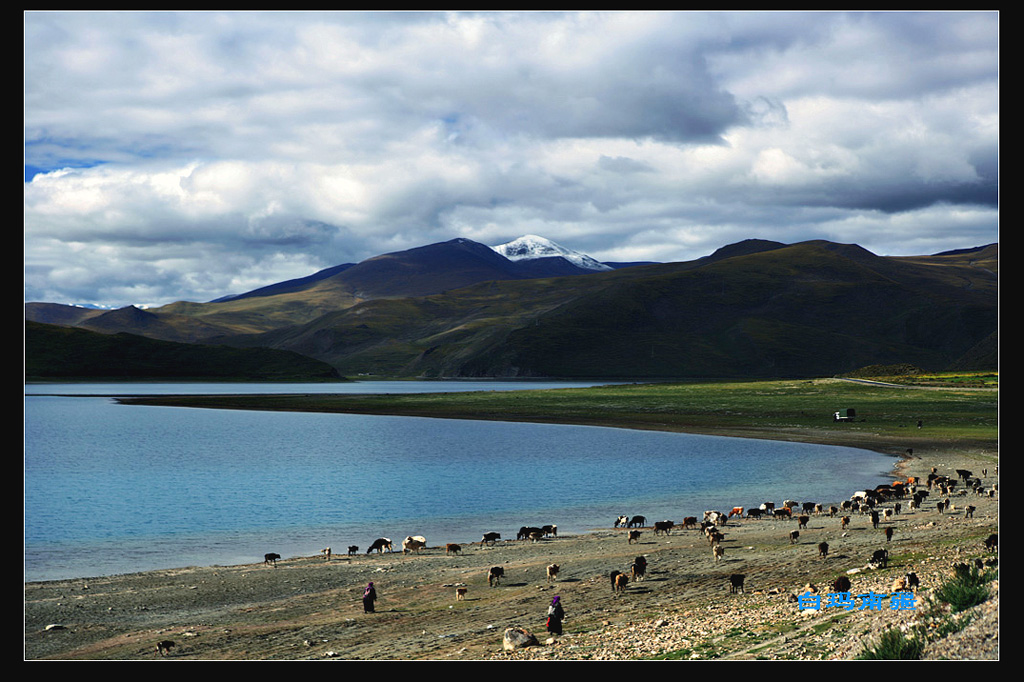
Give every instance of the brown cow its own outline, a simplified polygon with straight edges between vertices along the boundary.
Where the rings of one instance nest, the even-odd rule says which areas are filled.
[[[618,592],[624,592],[627,586],[628,586],[629,578],[626,574],[618,573],[615,577],[614,590]]]
[[[647,565],[647,561],[645,557],[641,556],[637,556],[630,568],[630,573],[632,581],[642,581],[645,577]]]

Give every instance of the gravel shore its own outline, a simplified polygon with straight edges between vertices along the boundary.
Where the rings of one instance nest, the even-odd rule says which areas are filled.
[[[889,627],[940,626],[942,620],[931,602],[930,593],[952,575],[953,562],[996,559],[983,541],[998,530],[998,494],[951,496],[952,508],[938,512],[935,493],[917,511],[907,508],[874,528],[868,515],[853,513],[845,531],[838,517],[813,515],[794,541],[797,520],[731,519],[724,528],[723,555],[716,560],[708,540],[697,530],[677,528],[664,535],[643,527],[638,543],[629,543],[626,530],[611,527],[614,517],[595,520],[592,533],[515,541],[516,528],[492,528],[504,538],[492,546],[463,544],[460,554],[446,554],[445,538],[427,538],[427,549],[403,555],[396,537],[396,553],[346,555],[341,547],[331,556],[285,557],[275,565],[214,566],[25,584],[25,659],[380,660],[632,660],[659,656],[728,660],[791,659],[852,659]],[[925,647],[924,659],[998,660],[998,582],[994,582],[989,600],[972,610],[970,625]],[[900,461],[898,475],[924,477],[933,469],[952,476],[958,467],[973,470],[990,490],[997,482],[997,453],[951,449],[948,444],[917,444],[913,458]],[[824,597],[837,576],[848,575],[852,594],[891,594],[894,581],[910,571],[921,579],[911,605],[896,609],[886,597],[878,608],[808,607],[797,598],[813,590]],[[637,555],[648,559],[647,577],[613,593],[608,575],[613,569],[626,572]],[[567,615],[562,636],[548,638],[543,617],[554,594],[560,596]],[[503,632],[514,625],[533,632],[538,644],[511,652],[502,649]],[[371,580],[380,596],[375,613],[364,613],[360,597]],[[492,565],[504,568],[505,580],[489,588],[486,572]],[[886,568],[870,567],[871,554],[888,548],[890,558]],[[730,592],[730,574],[746,575],[744,593]],[[155,645],[162,640],[173,640],[175,647],[162,656]],[[556,580],[548,581],[545,569],[551,563],[561,566]],[[819,557],[818,544],[828,542],[828,558]],[[676,520],[702,512],[682,508]],[[456,600],[456,587],[466,587],[465,599]],[[814,500],[828,505],[841,500]]]

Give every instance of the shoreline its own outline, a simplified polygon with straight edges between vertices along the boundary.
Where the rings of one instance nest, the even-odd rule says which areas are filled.
[[[683,530],[660,536],[645,527],[638,543],[628,544],[623,529],[603,528],[575,536],[545,538],[537,542],[506,540],[493,546],[468,543],[460,554],[447,555],[444,547],[429,546],[419,554],[344,555],[286,558],[275,567],[255,564],[170,569],[103,577],[25,583],[25,659],[155,659],[157,640],[172,639],[177,645],[167,658],[213,660],[549,660],[626,660],[684,650],[689,658],[751,659],[764,658],[852,658],[881,623],[904,624],[919,620],[918,612],[805,613],[798,610],[790,597],[809,583],[824,589],[833,577],[851,571],[857,586],[880,590],[911,569],[921,576],[921,598],[949,573],[952,560],[991,556],[980,540],[998,530],[998,494],[956,501],[953,511],[938,513],[933,501],[882,523],[896,530],[890,544],[862,515],[854,515],[848,532],[840,532],[837,519],[815,515],[795,544],[787,536],[795,523],[770,519],[733,521],[725,526],[724,557],[716,560],[698,531]],[[985,485],[997,483],[998,448],[913,438],[913,458],[905,457],[907,444],[831,432],[812,442],[869,449],[896,457],[894,472],[924,477],[932,467],[951,474],[957,468],[988,469]],[[998,659],[998,590],[981,622],[989,624],[973,650],[958,651],[949,641],[931,657]],[[649,558],[648,578],[615,595],[607,585],[608,570],[624,570],[639,553]],[[568,612],[565,634],[549,643],[543,630],[543,613],[553,594],[560,594]],[[533,631],[541,643],[515,653],[502,652],[501,633],[514,624]],[[358,597],[367,581],[375,581],[381,595],[376,614],[363,614]],[[893,559],[885,570],[865,570],[870,553],[887,546]],[[731,595],[726,578],[737,571],[748,576],[746,593]],[[485,572],[490,565],[505,566],[507,582],[488,588]],[[557,562],[563,568],[554,584],[544,578],[544,566]],[[812,434],[775,431],[773,440],[804,440]],[[818,557],[816,544],[824,538],[833,546],[826,561]],[[467,586],[467,600],[455,601],[455,586]],[[744,640],[728,636],[739,627],[746,632]],[[970,519],[962,509],[967,503],[977,507]]]
[[[204,559],[196,556],[186,562],[145,568],[117,568],[73,575],[25,578],[24,584],[39,584],[83,580],[99,580],[157,571],[180,570],[184,568],[229,568],[248,565],[257,558],[245,549],[254,546],[266,546],[267,540],[260,538],[261,530],[251,529],[243,532],[253,538],[230,553],[245,556],[245,560],[237,561],[243,556],[236,556],[236,561],[226,563],[211,556]],[[887,478],[897,476],[907,460],[906,452],[898,454],[883,446],[868,448],[839,439],[813,439],[786,437],[767,438],[762,434],[744,436],[754,440],[814,444],[840,448],[852,448],[876,453],[886,458],[893,458],[893,463],[880,462],[886,471],[877,475]],[[285,542],[270,541],[270,545],[289,556],[297,556],[322,542],[324,533],[317,534],[310,530],[303,535],[319,537],[305,541],[297,541],[290,531]],[[468,538],[463,528],[452,527],[447,530],[439,530],[428,524],[413,523],[417,530],[432,540],[441,540],[469,543],[477,537],[472,532]],[[714,433],[700,433],[677,429],[634,428],[607,424],[574,424],[599,428],[613,428],[623,430],[654,430],[662,432],[725,438],[740,438],[737,434]],[[573,523],[566,523],[564,516],[561,525],[563,534],[567,531],[580,535],[601,531],[594,528],[595,518],[589,515],[582,520],[575,518]],[[126,539],[119,548],[118,543],[107,542],[108,550],[146,553],[152,541],[141,539]],[[492,523],[477,523],[476,526],[508,531],[509,521],[505,519]],[[516,519],[533,518],[534,514],[528,508],[505,514]],[[197,536],[192,539],[194,547],[203,546],[204,536]],[[643,502],[637,504],[627,503],[625,507],[649,507]],[[670,515],[683,513],[674,508],[665,512]],[[350,531],[341,531],[342,536],[352,535]],[[72,547],[63,551],[74,553],[76,549]],[[504,421],[495,418],[481,421]],[[557,517],[556,513],[541,515]],[[338,534],[330,530],[327,535]],[[449,521],[442,526],[452,525]]]

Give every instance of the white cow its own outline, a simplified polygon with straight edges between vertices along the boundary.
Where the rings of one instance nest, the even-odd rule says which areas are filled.
[[[417,552],[426,546],[426,539],[422,536],[407,536],[402,543],[402,550],[404,555],[408,551]]]

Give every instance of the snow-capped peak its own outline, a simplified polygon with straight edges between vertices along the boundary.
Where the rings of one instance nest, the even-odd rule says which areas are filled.
[[[577,266],[582,268],[601,271],[614,269],[586,255],[561,246],[546,238],[534,235],[525,235],[507,243],[491,248],[496,252],[513,261],[535,259],[549,257],[562,257]]]

